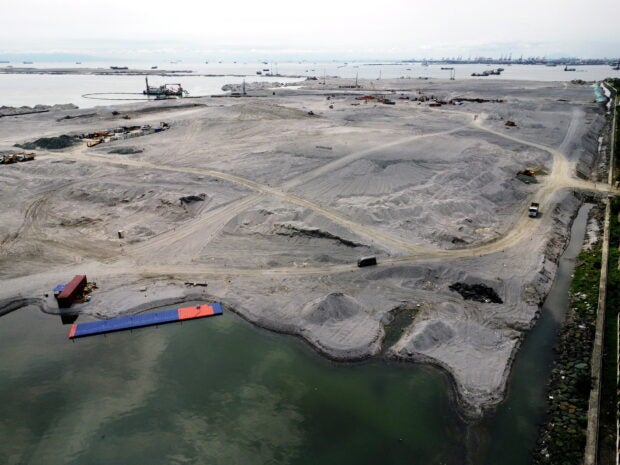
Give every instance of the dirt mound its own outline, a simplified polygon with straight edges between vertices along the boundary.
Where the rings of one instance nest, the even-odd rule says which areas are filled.
[[[188,204],[196,202],[204,201],[206,197],[206,193],[200,193],[202,194],[184,196],[179,198],[181,204]]]
[[[237,119],[243,121],[265,120],[296,119],[308,118],[309,117],[306,112],[294,108],[290,108],[282,105],[259,103],[251,103],[236,105],[231,108],[232,112],[237,112]]]
[[[28,150],[32,150],[37,148],[42,149],[63,149],[69,147],[73,145],[77,142],[78,138],[74,136],[64,135],[54,137],[48,137],[40,138],[32,142],[21,144],[15,144],[15,146]]]
[[[292,238],[297,237],[326,239],[333,240],[343,245],[350,247],[360,247],[365,245],[351,240],[349,240],[319,228],[309,228],[292,224],[288,224],[277,224],[274,229],[274,234],[287,236]]]
[[[304,310],[305,320],[310,323],[321,325],[331,321],[343,321],[353,317],[365,311],[359,302],[354,298],[340,292],[329,294],[308,304]]]
[[[458,282],[449,286],[449,289],[459,293],[466,300],[471,300],[483,303],[495,303],[502,304],[503,302],[494,289],[483,284],[474,284],[472,285],[464,283]]]
[[[416,350],[425,351],[450,341],[455,335],[454,330],[443,322],[439,321],[434,321],[425,325],[420,332],[413,344],[413,346]]]

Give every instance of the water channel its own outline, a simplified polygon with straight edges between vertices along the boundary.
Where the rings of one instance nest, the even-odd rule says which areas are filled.
[[[73,343],[66,338],[69,330],[58,318],[28,307],[0,317],[0,463],[7,464],[227,464],[453,464],[478,463],[526,464],[536,439],[537,423],[544,417],[545,399],[544,387],[553,357],[552,346],[567,305],[567,293],[575,257],[581,247],[589,208],[583,207],[574,223],[571,240],[536,328],[528,335],[516,361],[508,398],[493,415],[477,426],[466,426],[455,412],[446,375],[430,366],[390,363],[378,360],[353,364],[333,363],[319,356],[300,340],[256,328],[229,312],[221,317],[84,339]]]

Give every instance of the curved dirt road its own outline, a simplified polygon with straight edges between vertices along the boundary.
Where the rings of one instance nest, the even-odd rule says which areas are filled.
[[[174,255],[185,254],[193,258],[205,244],[185,250],[182,244],[186,238],[193,234],[208,235],[207,241],[213,238],[225,225],[228,221],[266,196],[273,196],[314,211],[360,235],[385,246],[389,246],[406,253],[396,257],[383,259],[382,264],[404,264],[443,258],[459,258],[494,253],[513,246],[532,234],[539,222],[529,220],[526,208],[509,233],[498,239],[488,243],[464,249],[442,250],[418,245],[355,222],[338,213],[323,207],[311,201],[289,193],[282,190],[296,186],[372,152],[418,139],[444,135],[463,129],[472,123],[449,130],[422,135],[404,137],[394,141],[347,155],[284,183],[282,188],[276,188],[232,174],[209,169],[163,165],[144,161],[123,159],[112,159],[101,156],[87,154],[84,147],[65,153],[66,158],[122,166],[196,174],[217,178],[241,185],[256,191],[258,195],[248,196],[208,213],[173,230],[162,234],[129,250],[129,255],[139,263],[143,257],[150,257],[153,252],[165,249],[174,250]],[[588,182],[574,178],[572,174],[574,168],[561,151],[533,142],[526,141],[483,125],[484,117],[473,122],[476,128],[505,139],[549,153],[553,158],[553,168],[532,199],[540,204],[543,212],[551,207],[553,193],[559,189],[572,188],[604,192],[618,192],[605,184]],[[179,265],[145,265],[136,267],[135,271],[144,274],[210,275],[214,276],[227,275],[251,276],[280,275],[310,275],[336,273],[356,269],[354,264],[311,267],[288,267],[252,269],[229,268],[224,272],[219,268],[193,263],[191,268]],[[561,147],[566,147],[576,132],[579,119],[577,113],[574,114]],[[453,112],[469,117],[473,114],[461,112]],[[124,266],[119,261],[111,267]]]

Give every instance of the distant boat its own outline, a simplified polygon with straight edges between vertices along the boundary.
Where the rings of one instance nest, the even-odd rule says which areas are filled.
[[[76,62],[75,64],[79,64],[78,65],[83,63],[79,62]]]
[[[33,62],[31,61],[24,61],[21,63],[26,64],[33,64]]]
[[[620,61],[619,61],[614,65],[616,66],[612,66],[612,69],[615,70],[620,70]]]
[[[551,67],[555,67],[558,65],[555,63],[546,63],[546,65],[544,66]]]
[[[256,71],[257,76],[258,75],[262,75],[262,71]]]
[[[119,66],[111,66],[110,69],[115,70],[127,70],[130,69],[126,66],[123,67]]]
[[[576,68],[570,68],[567,66],[565,66],[564,71],[576,71]]]
[[[158,66],[152,66],[151,69],[153,70],[158,69]]]
[[[455,68],[451,67],[441,67],[441,70],[452,70]],[[410,70],[410,68],[406,69],[409,70]]]

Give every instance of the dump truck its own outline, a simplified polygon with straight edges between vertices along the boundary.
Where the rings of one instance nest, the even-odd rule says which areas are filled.
[[[377,263],[376,256],[368,256],[364,257],[361,257],[357,262],[357,266],[359,267],[363,267],[368,266],[377,265]]]
[[[539,212],[539,203],[533,202],[532,202],[529,208],[529,217],[530,217],[534,218],[538,216]]]

